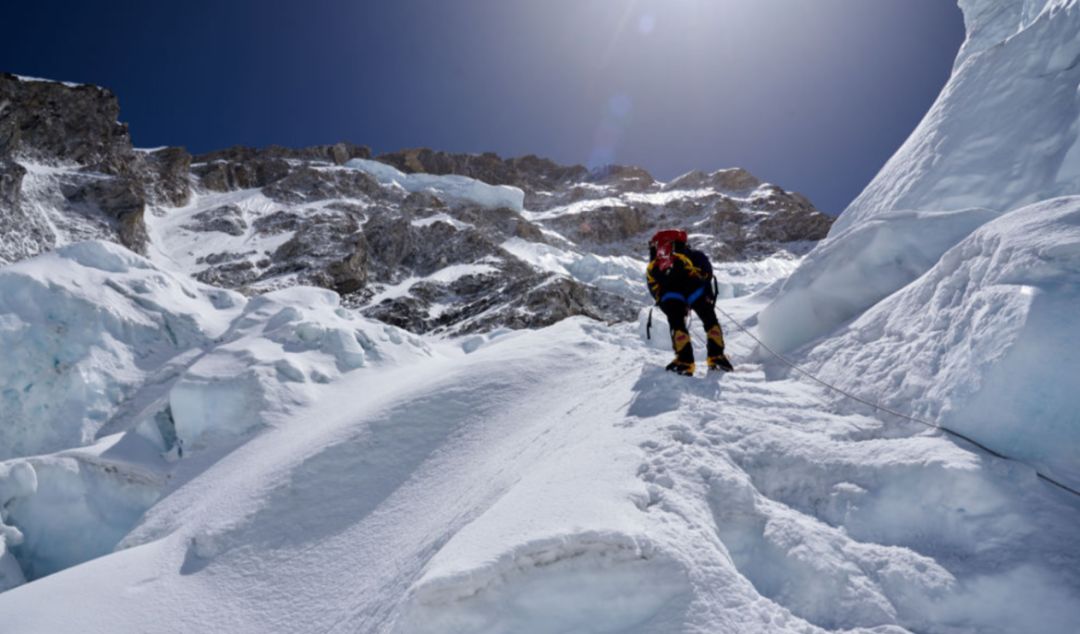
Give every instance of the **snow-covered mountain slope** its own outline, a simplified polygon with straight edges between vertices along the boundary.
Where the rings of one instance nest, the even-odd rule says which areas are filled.
[[[606,326],[580,317],[540,330],[431,343],[431,356],[376,371],[357,370],[327,384],[311,384],[313,399],[274,414],[226,453],[209,447],[176,463],[161,498],[124,538],[117,552],[0,594],[6,632],[114,631],[539,632],[813,632],[850,628],[881,632],[1068,632],[1080,614],[1080,551],[1071,533],[1080,511],[1065,495],[1038,482],[1029,468],[971,451],[924,429],[890,426],[863,414],[826,412],[821,391],[790,380],[771,381],[754,365],[726,377],[680,379],[659,370],[668,353],[639,339],[644,324]],[[743,299],[723,304],[743,318],[758,307]],[[734,334],[732,352],[745,351],[751,342]]]
[[[833,235],[884,212],[895,210],[954,210],[979,206],[1003,212],[1056,196],[1080,194],[1080,40],[1080,4],[1074,0],[960,0],[968,32],[950,80],[922,122],[871,183],[834,224]]]
[[[646,241],[655,230],[677,224],[693,230],[695,243],[721,261],[725,293],[735,295],[759,289],[776,268],[790,270],[805,251],[826,233],[831,221],[804,197],[763,182],[741,169],[690,173],[664,184],[639,168],[617,166],[591,171],[530,156],[506,160],[493,154],[469,155],[410,150],[373,157],[368,148],[345,143],[298,149],[237,147],[193,157],[179,147],[142,151],[133,148],[125,125],[116,122],[120,106],[110,91],[92,86],[72,86],[0,73],[0,171],[0,262],[11,262],[79,240],[111,239],[149,257],[167,270],[249,295],[302,284],[336,290],[351,309],[415,332],[481,332],[500,327],[541,327],[573,315],[629,321],[646,295],[641,284]],[[519,255],[549,250],[582,265],[553,268]]]
[[[0,341],[18,363],[0,369],[0,522],[0,628],[5,632],[372,632],[394,634],[601,632],[633,634],[683,632],[1072,633],[1080,619],[1080,501],[1044,477],[1079,486],[1077,306],[1080,201],[1068,197],[1022,205],[1069,189],[1076,78],[1068,61],[1075,38],[1076,1],[986,2],[962,1],[970,31],[952,81],[922,127],[832,233],[795,267],[828,225],[805,199],[736,170],[693,172],[666,184],[631,166],[594,171],[538,159],[409,150],[376,157],[356,145],[226,150],[192,158],[182,151],[134,152],[106,91],[0,77],[0,89],[21,99],[57,98],[48,125],[32,125],[25,109],[0,111],[0,217],[16,231],[0,256],[24,261],[0,270]],[[648,341],[641,278],[643,241],[654,228],[685,225],[719,264],[724,311],[729,350],[737,372],[684,379],[661,371],[671,352],[658,314]],[[779,347],[818,378],[868,400],[954,427],[1011,458],[1006,460],[910,419],[872,410],[791,372],[748,334]],[[109,242],[84,242],[27,260],[82,236],[122,242],[146,257]],[[84,143],[79,131],[96,125],[112,142]],[[981,159],[1000,142],[1016,159]],[[1014,123],[1001,120],[1017,104],[1027,104]]]

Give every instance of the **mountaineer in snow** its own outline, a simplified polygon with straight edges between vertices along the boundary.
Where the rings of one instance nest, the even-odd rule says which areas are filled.
[[[724,354],[724,339],[715,311],[716,296],[711,263],[703,252],[691,249],[687,245],[687,232],[680,230],[664,230],[656,233],[649,242],[650,260],[646,272],[648,287],[657,305],[668,318],[672,343],[676,357],[665,369],[687,376],[694,375],[695,365],[693,348],[685,320],[692,309],[697,313],[707,334],[707,363],[710,370],[732,371],[733,366]]]

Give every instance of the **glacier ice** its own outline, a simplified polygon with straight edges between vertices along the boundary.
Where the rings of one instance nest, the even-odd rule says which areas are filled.
[[[25,539],[13,551],[27,579],[35,579],[75,565],[110,552],[150,506],[157,500],[164,486],[163,478],[119,462],[92,460],[81,454],[34,457],[14,464],[32,466],[38,483],[34,491],[13,498],[7,510],[8,521],[19,527]]]
[[[834,223],[830,235],[836,235],[864,220],[894,210],[954,210],[979,206],[1003,212],[1056,196],[1080,194],[1080,6],[1074,0],[962,0],[968,36],[958,58],[954,73],[921,123],[870,184]]]
[[[816,346],[809,359],[825,379],[856,393],[877,393],[885,405],[935,420],[969,435],[996,450],[1080,487],[1080,333],[1075,322],[1080,306],[1080,197],[1065,197],[1018,209],[985,225],[948,252],[921,278],[867,311],[837,335]]]
[[[10,463],[0,463],[0,592],[25,583],[25,574],[11,550],[24,542],[24,533],[13,525],[7,523],[11,521],[9,507],[13,501],[33,494],[37,488],[37,476],[32,466],[23,462],[14,462]]]
[[[65,246],[54,252],[0,269],[0,345],[5,351],[5,363],[0,365],[0,458],[38,454],[89,444],[117,413],[128,406],[145,381],[159,372],[170,372],[169,362],[184,352],[201,347],[224,332],[243,300],[238,294],[197,284],[157,269],[148,261],[111,242],[91,241]]]
[[[421,173],[406,174],[387,164],[367,159],[351,159],[345,166],[366,172],[383,185],[398,186],[411,193],[418,192],[430,192],[449,202],[469,203],[488,208],[498,208],[503,207],[521,212],[524,207],[524,193],[520,188],[504,185],[490,185],[474,179],[458,175],[433,175]]]
[[[172,459],[212,446],[227,446],[264,423],[270,416],[311,400],[317,388],[359,368],[392,364],[429,355],[425,343],[384,324],[356,317],[341,308],[339,295],[323,289],[294,287],[247,300],[239,294],[199,284],[167,272],[116,244],[89,240],[0,269],[0,340],[7,356],[0,368],[0,459],[0,514],[0,584],[7,588],[109,553],[164,491]]]
[[[824,336],[915,279],[931,267],[945,251],[982,224],[995,217],[994,212],[984,209],[969,209],[951,212],[893,212],[876,216],[828,238],[803,259],[799,267],[784,281],[775,298],[759,315],[759,333],[768,346],[780,351],[789,351]]]

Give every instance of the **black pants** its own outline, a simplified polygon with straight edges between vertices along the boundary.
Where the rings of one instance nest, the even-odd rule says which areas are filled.
[[[689,306],[698,316],[706,333],[715,336],[707,336],[707,353],[709,357],[723,355],[724,348],[718,320],[715,313],[714,300],[709,293],[705,293]],[[686,322],[688,311],[687,304],[679,299],[668,299],[661,302],[659,306],[667,317],[671,331],[673,347],[676,351],[678,360],[687,363],[694,363],[694,356],[692,345],[688,344],[680,350],[675,345],[675,337],[677,332],[688,332]],[[715,326],[716,332],[712,332]]]

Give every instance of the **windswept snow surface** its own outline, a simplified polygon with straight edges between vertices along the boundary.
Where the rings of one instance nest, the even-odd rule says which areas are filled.
[[[858,413],[826,410],[821,390],[790,380],[768,380],[761,366],[742,364],[735,374],[682,379],[660,370],[670,353],[638,338],[645,324],[607,326],[576,317],[546,329],[431,343],[429,358],[340,375],[302,404],[264,414],[264,424],[225,454],[209,449],[176,463],[176,476],[115,553],[0,594],[6,632],[147,631],[474,633],[604,632],[663,633],[872,631],[877,632],[1071,632],[1080,615],[1080,549],[1072,529],[1080,519],[1077,502],[1036,479],[1030,467],[986,456],[919,427],[894,426]],[[743,320],[760,307],[753,298],[723,304]],[[750,348],[747,338],[732,332],[729,348],[738,362]]]

